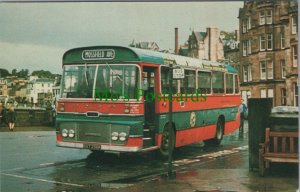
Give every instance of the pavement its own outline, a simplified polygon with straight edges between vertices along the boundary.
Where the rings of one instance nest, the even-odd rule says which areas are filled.
[[[55,127],[53,126],[25,126],[19,127],[21,126],[15,126],[14,128],[14,132],[25,131],[55,131]],[[0,130],[0,132],[10,132],[9,127],[6,125],[1,125]]]

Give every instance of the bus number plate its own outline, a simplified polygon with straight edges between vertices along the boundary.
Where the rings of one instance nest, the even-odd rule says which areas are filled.
[[[87,148],[93,150],[101,150],[101,145],[87,144],[86,145],[85,143],[84,148]]]

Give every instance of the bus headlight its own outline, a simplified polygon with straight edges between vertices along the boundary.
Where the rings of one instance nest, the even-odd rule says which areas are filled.
[[[63,137],[67,137],[68,135],[68,130],[67,129],[63,129],[62,131],[62,135]]]
[[[119,134],[116,132],[112,132],[111,137],[112,140],[114,141],[118,140],[118,138]]]
[[[72,128],[71,130],[70,128],[68,136],[71,138],[73,138],[75,136],[75,132]]]
[[[126,139],[127,134],[125,132],[121,132],[119,135],[119,140],[121,141],[125,141]]]

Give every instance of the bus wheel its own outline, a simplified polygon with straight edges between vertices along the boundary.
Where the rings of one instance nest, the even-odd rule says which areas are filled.
[[[164,129],[162,136],[162,140],[160,148],[160,154],[163,158],[167,158],[169,155],[169,143],[170,143],[172,147],[171,149],[171,153],[173,152],[175,144],[175,133],[173,128],[169,131],[168,125],[166,125],[166,127]]]
[[[204,141],[205,145],[212,146],[216,146],[220,145],[221,142],[223,138],[224,128],[224,124],[222,119],[220,118],[219,117],[217,124],[216,130],[216,134],[215,138]]]

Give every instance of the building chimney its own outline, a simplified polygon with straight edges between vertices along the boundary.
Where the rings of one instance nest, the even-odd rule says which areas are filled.
[[[175,53],[177,56],[179,51],[178,48],[178,29],[176,26],[175,31]]]

